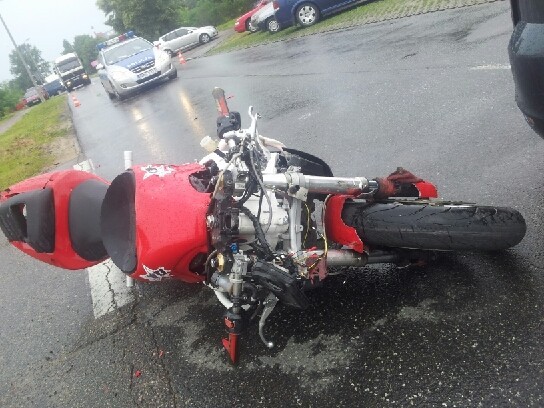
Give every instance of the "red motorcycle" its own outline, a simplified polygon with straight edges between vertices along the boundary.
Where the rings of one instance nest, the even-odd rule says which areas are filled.
[[[149,282],[177,279],[191,283],[203,283],[213,290],[226,309],[224,323],[229,336],[222,342],[233,362],[238,358],[238,339],[245,326],[258,318],[259,336],[268,348],[274,346],[264,335],[265,322],[278,302],[301,310],[310,306],[305,292],[322,284],[332,267],[359,266],[375,263],[417,264],[428,260],[433,251],[477,250],[486,251],[503,250],[520,243],[526,231],[525,221],[517,210],[438,200],[435,186],[400,168],[386,178],[335,177],[327,164],[313,155],[286,147],[278,141],[260,136],[257,130],[258,115],[249,107],[251,123],[248,129],[241,129],[240,113],[228,111],[223,90],[216,88],[213,92],[220,113],[217,123],[218,142],[208,137],[201,143],[210,153],[197,164],[133,166],[109,183],[90,173],[72,170],[44,174],[21,182],[0,193],[0,226],[9,241],[22,251],[40,260],[65,269],[82,269],[111,258],[121,271],[138,281]]]

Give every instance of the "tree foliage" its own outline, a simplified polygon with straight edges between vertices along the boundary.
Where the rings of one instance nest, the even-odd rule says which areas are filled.
[[[107,18],[106,24],[112,26],[119,34],[133,29],[137,34],[151,41],[179,26],[195,26],[218,25],[238,16],[251,9],[256,0],[97,0],[97,5],[105,14]]]
[[[30,71],[37,83],[44,83],[44,79],[50,72],[50,68],[49,63],[42,58],[40,50],[34,46],[23,42],[18,48],[26,62]],[[11,64],[10,71],[15,77],[18,87],[23,90],[33,86],[32,81],[27,72],[16,50],[12,50],[9,56],[10,64]]]
[[[151,41],[155,40],[161,35],[175,28],[179,25],[178,18],[178,12],[182,4],[182,0],[97,0],[97,5],[105,14],[107,18],[106,24],[112,26],[119,34],[133,29],[137,34]]]
[[[87,71],[95,69],[89,64],[93,61],[96,60],[98,53],[96,45],[104,40],[103,38],[99,38],[93,37],[89,35],[83,34],[85,35],[78,35],[74,37],[73,43],[71,43],[65,39],[63,42],[63,54],[75,52],[81,60],[84,67]]]
[[[23,95],[23,93],[16,85],[13,80],[10,82],[4,82],[0,84],[0,118],[12,111],[14,111],[17,104]]]
[[[186,0],[184,7],[180,8],[179,13],[178,12],[180,25],[193,26],[218,25],[243,14],[252,8],[254,1],[242,0]]]

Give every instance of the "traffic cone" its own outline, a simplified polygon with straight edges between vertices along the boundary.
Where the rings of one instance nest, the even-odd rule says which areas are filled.
[[[74,92],[71,96],[74,106],[75,107],[79,107],[81,105]]]
[[[182,53],[181,54],[181,50],[178,55],[179,59],[179,63],[181,64],[185,64],[186,62],[186,61]]]

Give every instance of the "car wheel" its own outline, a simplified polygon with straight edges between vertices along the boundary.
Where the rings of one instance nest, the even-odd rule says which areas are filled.
[[[266,26],[268,31],[271,33],[275,33],[279,31],[280,31],[280,26],[278,22],[275,17],[270,17],[266,22]]]
[[[312,3],[302,3],[297,9],[295,14],[296,18],[299,24],[305,27],[315,24],[318,20],[319,22],[320,14],[318,7]]]
[[[204,33],[200,35],[199,40],[201,44],[205,44],[209,42],[210,40],[210,36],[208,34]]]
[[[114,97],[121,101],[125,99],[125,96],[119,93],[110,81],[110,85],[113,91],[113,93]]]
[[[258,31],[260,29],[256,26],[253,26],[251,23],[250,19],[249,18],[246,22],[246,31],[249,31],[250,33],[254,33]]]
[[[177,70],[173,70],[175,71],[167,77],[172,80],[176,78],[177,78],[178,74]]]

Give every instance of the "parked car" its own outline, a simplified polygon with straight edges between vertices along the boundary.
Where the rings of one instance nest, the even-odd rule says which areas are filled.
[[[41,93],[45,100],[49,99],[49,96],[43,87],[40,84],[40,86],[27,89],[23,98],[24,98],[26,106],[32,106],[40,103],[41,101],[39,93]]]
[[[212,26],[207,26],[199,28],[191,27],[181,27],[166,34],[160,37],[159,40],[154,43],[159,49],[163,50],[172,56],[178,51],[182,50],[201,44],[206,44],[218,35],[218,32],[216,28]]]
[[[262,0],[256,4],[254,8],[238,18],[235,23],[234,28],[235,31],[242,33],[246,31],[253,32],[251,33],[258,31],[258,27],[251,25],[251,18],[255,13],[268,4],[270,0]]]
[[[128,32],[117,37],[97,45],[99,52],[97,68],[100,80],[110,99],[117,98],[122,99],[145,86],[158,82],[164,79],[172,79],[177,77],[177,71],[171,62],[170,56],[164,51],[158,49],[145,39],[134,36],[134,32]]]
[[[542,80],[542,73],[544,69],[544,43],[542,39],[544,35],[544,2],[540,0],[511,0],[512,19],[514,24],[514,28],[508,48],[511,66],[515,87],[515,99],[527,122],[535,132],[544,138],[544,84]]]
[[[275,16],[275,12],[278,7],[278,1],[272,1],[263,7],[254,14],[251,18],[250,25],[264,31],[268,30],[269,32],[274,33],[280,30],[282,28],[278,24]]]
[[[292,25],[299,24],[304,27],[310,26],[318,22],[324,16],[335,13],[361,2],[361,0],[312,0],[311,2],[306,0],[277,0],[278,6],[275,12],[275,16],[277,23],[281,29]]]

